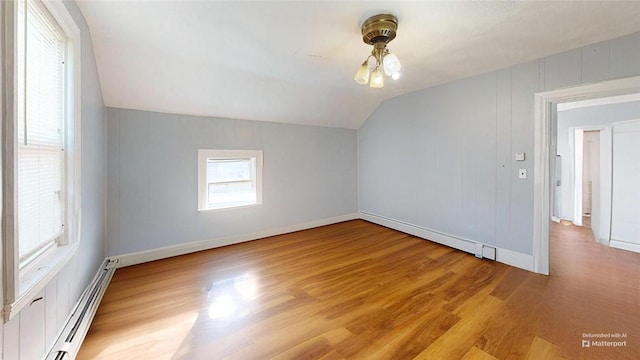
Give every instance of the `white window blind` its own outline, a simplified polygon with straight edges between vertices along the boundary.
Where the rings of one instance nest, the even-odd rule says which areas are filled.
[[[65,57],[66,39],[64,33],[40,1],[29,0],[25,2],[20,2],[17,33],[18,37],[18,95],[17,127],[18,203],[18,237],[20,266],[22,267],[50,247],[56,244],[64,229],[64,175],[65,159],[64,155],[65,133]]]
[[[247,159],[207,159],[207,198],[209,206],[214,207],[225,204],[241,203],[256,203],[255,166],[255,158]]]

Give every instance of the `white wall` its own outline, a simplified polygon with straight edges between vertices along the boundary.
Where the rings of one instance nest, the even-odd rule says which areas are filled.
[[[640,32],[631,35],[588,46],[501,70],[423,90],[386,101],[372,115],[359,130],[359,205],[361,210],[410,224],[510,250],[526,255],[532,255],[533,239],[533,187],[534,93],[563,87],[624,77],[640,75]],[[517,176],[518,167],[528,169],[528,179],[520,180]],[[515,152],[526,152],[525,162],[514,162]]]
[[[574,220],[574,188],[573,169],[574,149],[572,135],[575,128],[586,128],[603,127],[600,137],[601,150],[600,155],[600,162],[601,172],[599,188],[599,208],[593,209],[592,226],[596,238],[607,243],[609,238],[611,202],[612,142],[612,124],[616,122],[640,118],[640,102],[623,103],[593,106],[562,111],[558,111],[557,122],[557,154],[562,155],[562,185],[557,189],[559,196],[559,218]]]
[[[67,8],[82,31],[82,203],[82,227],[80,247],[77,253],[49,284],[40,295],[43,299],[28,306],[9,322],[0,326],[2,343],[2,359],[19,360],[42,359],[62,328],[70,312],[88,283],[95,274],[104,257],[104,235],[106,167],[104,108],[99,80],[89,30],[75,2],[64,2]]]
[[[357,136],[354,130],[167,114],[112,108],[108,108],[108,255],[118,255],[197,241],[218,239],[277,229],[357,212]],[[197,212],[197,153],[198,149],[260,149],[264,151],[263,182],[263,205],[249,207]]]

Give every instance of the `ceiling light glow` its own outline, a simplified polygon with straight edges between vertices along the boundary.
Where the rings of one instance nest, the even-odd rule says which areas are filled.
[[[373,49],[371,53],[360,66],[354,78],[357,83],[363,85],[369,84],[370,88],[382,88],[384,85],[383,69],[386,75],[391,77],[396,81],[400,76],[399,71],[401,68],[401,64],[397,56],[388,50],[387,44],[395,38],[398,22],[396,16],[389,14],[379,14],[369,18],[362,24],[361,29],[363,40],[366,44],[373,45]]]

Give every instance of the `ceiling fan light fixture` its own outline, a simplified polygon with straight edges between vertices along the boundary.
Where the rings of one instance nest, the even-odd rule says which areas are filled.
[[[385,72],[386,75],[390,76],[393,74],[398,72],[401,68],[401,64],[398,58],[395,54],[391,53],[387,53],[384,57],[383,60],[383,64]]]
[[[374,46],[371,54],[359,68],[353,79],[359,84],[364,85],[368,83],[371,88],[382,88],[384,85],[384,74],[390,76],[394,79],[398,79],[401,66],[398,56],[388,51],[387,44],[395,38],[398,24],[398,20],[394,15],[388,14],[380,14],[371,17],[364,21],[361,27],[362,38],[364,43]],[[370,59],[374,61],[369,62]]]
[[[368,59],[362,63],[357,72],[354,78],[354,79],[358,84],[365,85],[367,84],[369,80],[370,72],[368,63]]]
[[[378,66],[377,66],[372,73],[371,76],[370,84],[369,84],[371,88],[382,88],[384,85],[384,77],[382,72]]]

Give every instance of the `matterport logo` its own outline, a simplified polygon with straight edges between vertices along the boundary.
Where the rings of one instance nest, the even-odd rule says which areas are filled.
[[[582,333],[582,348],[601,347],[627,347],[627,333]]]

